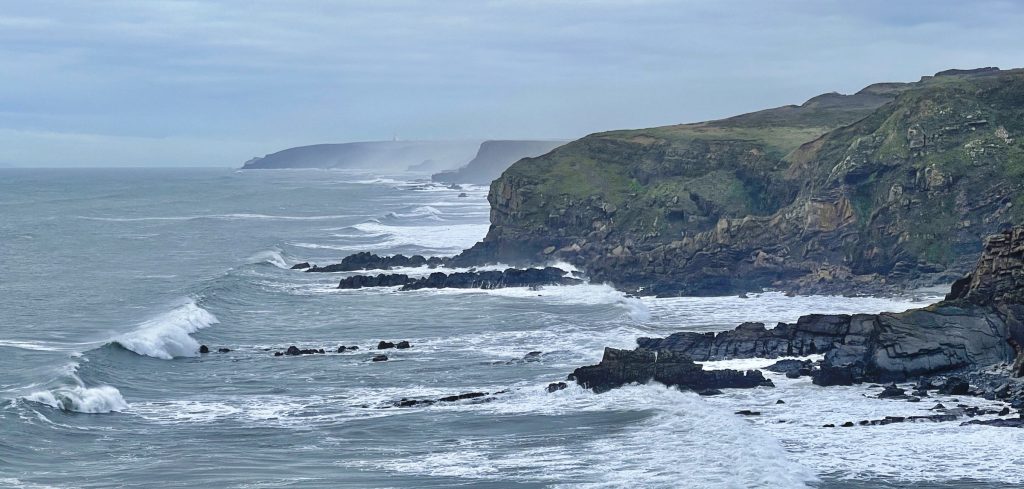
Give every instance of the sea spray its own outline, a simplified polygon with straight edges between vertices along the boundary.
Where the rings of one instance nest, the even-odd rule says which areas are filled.
[[[135,330],[117,337],[114,342],[129,350],[141,355],[164,359],[198,355],[199,345],[189,334],[219,322],[214,315],[196,304],[192,299],[169,311],[142,323]]]

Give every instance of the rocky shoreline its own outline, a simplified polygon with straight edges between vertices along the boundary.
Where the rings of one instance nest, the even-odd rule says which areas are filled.
[[[733,330],[716,333],[680,332],[664,338],[638,338],[635,350],[606,349],[599,365],[578,368],[567,378],[598,393],[630,383],[656,382],[698,392],[728,388],[748,388],[768,386],[760,371],[741,372],[732,370],[705,371],[697,362],[703,361],[824,355],[818,362],[785,359],[768,368],[792,378],[808,375],[820,386],[849,385],[867,383],[893,383],[882,391],[880,398],[898,398],[917,403],[931,391],[957,395],[972,395],[1006,401],[1024,417],[1024,348],[1024,227],[1017,227],[987,239],[982,256],[973,273],[958,281],[944,301],[928,307],[897,313],[802,316],[794,324],[781,323],[770,329],[759,323],[745,323]],[[998,426],[1022,426],[1024,420],[977,421]],[[910,394],[894,383],[917,380]],[[867,421],[866,424],[887,424],[898,420]]]

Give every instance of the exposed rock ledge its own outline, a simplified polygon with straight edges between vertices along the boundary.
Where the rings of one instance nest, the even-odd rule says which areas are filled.
[[[434,272],[426,277],[416,278],[401,274],[380,274],[376,276],[357,275],[341,279],[338,289],[359,289],[365,287],[387,287],[400,286],[403,291],[431,288],[468,288],[493,289],[511,287],[533,287],[553,285],[573,285],[582,283],[581,280],[567,276],[564,270],[554,267],[521,269],[509,268],[503,271],[483,271],[450,273]]]
[[[810,372],[815,385],[846,385],[863,382],[892,382],[925,376],[973,371],[999,364],[1013,363],[1012,376],[1024,375],[1024,299],[1024,227],[1018,227],[988,239],[976,270],[956,284],[946,300],[929,307],[897,313],[842,315],[810,315],[802,317],[794,324],[781,323],[769,330],[762,323],[746,323],[731,331],[716,333],[681,332],[665,338],[638,338],[638,347],[632,352],[608,349],[600,365],[579,369],[569,378],[600,391],[630,382],[645,382],[651,379],[692,389],[715,388],[714,384],[692,375],[680,381],[667,377],[663,372],[678,369],[677,365],[701,361],[750,358],[766,358],[824,353],[824,360]],[[731,381],[736,377],[733,372],[722,387],[750,387],[758,385]],[[598,383],[590,376],[590,372],[607,372]]]

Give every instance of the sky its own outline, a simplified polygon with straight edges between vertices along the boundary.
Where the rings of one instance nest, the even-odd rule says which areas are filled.
[[[365,140],[574,139],[593,132],[707,120],[806,100],[823,92],[851,93],[879,81],[912,81],[948,68],[1024,67],[1024,1],[741,0],[392,0],[342,1],[0,0],[0,165],[42,167],[87,166],[239,166],[247,159],[298,145]]]

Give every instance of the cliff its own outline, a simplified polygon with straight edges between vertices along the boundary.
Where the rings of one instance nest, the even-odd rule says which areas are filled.
[[[451,184],[466,183],[482,185],[487,185],[497,178],[512,164],[521,159],[540,156],[566,143],[566,141],[497,140],[483,142],[474,158],[466,165],[455,170],[438,173],[431,176],[434,181]]]
[[[379,141],[375,142],[356,142],[336,144],[321,144],[291,148],[250,160],[244,164],[243,169],[325,168],[366,169],[389,171],[404,171],[418,168],[424,171],[436,171],[440,169],[456,168],[473,158],[480,146],[480,141]]]
[[[1007,378],[1024,376],[1024,227],[1017,227],[989,238],[973,273],[959,281],[945,300],[929,307],[898,313],[843,315],[807,315],[792,324],[781,323],[770,329],[761,323],[746,323],[731,331],[716,333],[681,332],[662,338],[639,338],[633,354],[607,355],[597,369],[603,376],[598,379],[604,389],[632,381],[645,381],[651,376],[612,376],[608,372],[646,372],[664,356],[696,362],[742,358],[770,358],[824,353],[824,359],[812,368],[811,362],[787,361],[793,377],[810,374],[815,384],[822,385],[901,381],[936,375],[970,375],[984,370],[973,377],[995,386],[1006,385]],[[997,389],[996,397],[1024,396],[1020,384],[1010,389]],[[608,359],[632,358],[628,365]],[[1012,363],[1011,369],[999,368]]]
[[[625,290],[657,295],[711,295],[774,288],[803,292],[876,292],[895,288],[951,282],[968,271],[980,253],[982,237],[1022,221],[1024,174],[1024,70],[949,70],[913,83],[874,84],[852,95],[824,94],[797,106],[787,106],[710,122],[595,134],[564,145],[545,155],[516,162],[490,185],[491,227],[485,239],[458,257],[465,261],[534,262],[558,258],[579,265],[593,280],[610,282]]]

